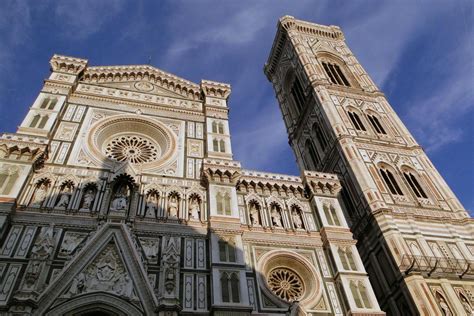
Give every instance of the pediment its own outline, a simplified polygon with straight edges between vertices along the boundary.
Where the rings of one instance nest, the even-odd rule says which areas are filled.
[[[45,290],[39,298],[38,303],[39,308],[37,312],[42,315],[53,311],[57,308],[63,308],[67,302],[77,300],[83,297],[91,297],[105,294],[132,306],[146,314],[153,314],[153,306],[157,306],[157,301],[150,284],[145,270],[131,236],[124,224],[107,223],[90,239],[82,249],[64,268],[59,275]]]
[[[143,93],[147,93],[166,96],[184,98],[192,100],[201,100],[201,89],[200,85],[148,65],[137,65],[135,66],[120,66],[88,67],[81,79],[81,82],[108,87],[128,90]]]

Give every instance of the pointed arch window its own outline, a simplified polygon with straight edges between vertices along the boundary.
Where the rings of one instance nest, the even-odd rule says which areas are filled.
[[[350,289],[353,297],[356,304],[357,308],[371,308],[370,300],[369,299],[367,293],[366,287],[360,282],[351,281],[350,284]]]
[[[212,123],[212,132],[214,133],[218,133],[218,130],[217,123],[218,122],[214,121]]]
[[[387,134],[383,127],[382,126],[377,116],[368,114],[367,117],[374,129],[375,129],[376,133],[381,134]]]
[[[392,194],[396,195],[403,196],[403,193],[400,188],[391,171],[388,170],[383,168],[380,168],[379,170],[382,177],[385,183],[389,189]]]
[[[353,256],[352,252],[350,248],[345,249],[339,248],[338,250],[338,254],[339,256],[344,269],[345,270],[349,270],[356,271],[357,269]]]
[[[213,142],[213,150],[214,152],[218,152],[219,150],[219,141],[216,139],[214,139]]]
[[[366,131],[366,129],[361,120],[358,114],[354,112],[350,111],[348,111],[349,118],[350,118],[352,123],[357,130]]]
[[[216,194],[217,214],[230,216],[232,215],[231,210],[231,200],[230,193],[228,192],[219,192]]]
[[[313,127],[313,133],[321,147],[322,150],[324,151],[327,147],[328,144],[326,139],[323,133],[321,128],[318,124],[314,124]]]
[[[221,139],[219,142],[219,146],[220,152],[224,152],[226,151],[225,148],[225,141]]]
[[[335,208],[334,207],[334,206],[328,204],[324,204],[323,206],[323,210],[327,220],[328,224],[328,225],[335,226],[340,226],[341,224],[339,219]]]
[[[219,122],[217,128],[218,126],[218,133],[220,134],[224,134],[224,124],[221,122]]]
[[[39,122],[38,126],[37,127],[41,129],[44,128],[49,118],[48,115],[44,115],[46,116],[43,116]]]
[[[221,279],[222,301],[225,303],[240,303],[240,289],[238,272],[221,272],[221,276],[220,281]]]
[[[299,114],[304,108],[304,106],[306,102],[306,98],[301,84],[297,77],[295,77],[290,92],[293,98],[296,107]]]
[[[320,159],[318,154],[313,144],[309,138],[305,143],[305,152],[308,158],[307,159],[308,168],[316,169],[320,162]]]
[[[37,125],[41,117],[41,116],[42,115],[38,114],[36,115],[35,115],[30,123],[29,127],[35,128]]]
[[[322,62],[323,67],[327,75],[332,83],[335,84],[343,86],[349,87],[351,86],[349,82],[340,67],[340,66],[334,63],[324,62]]]
[[[409,185],[411,189],[415,194],[418,198],[423,198],[427,199],[428,197],[419,183],[416,177],[410,172],[403,172],[404,177],[406,181]]]
[[[225,240],[221,239],[218,241],[219,249],[219,258],[221,262],[236,262],[236,256],[235,252],[236,250],[235,243],[233,239],[231,239]]]

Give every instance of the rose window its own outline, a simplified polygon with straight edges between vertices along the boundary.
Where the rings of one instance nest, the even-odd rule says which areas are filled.
[[[267,283],[269,288],[275,295],[284,300],[289,302],[297,300],[303,295],[304,291],[304,287],[303,283],[301,279],[296,273],[291,270],[284,268],[276,268],[269,273],[267,277]]]
[[[116,160],[120,162],[125,161],[129,161],[135,164],[151,162],[156,160],[159,156],[159,149],[150,141],[142,137],[138,136],[120,136],[115,138],[114,138],[107,144],[105,148],[105,152],[106,156],[112,159]]]

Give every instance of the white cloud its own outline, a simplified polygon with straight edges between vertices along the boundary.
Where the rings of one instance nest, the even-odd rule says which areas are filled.
[[[55,14],[60,20],[61,28],[65,35],[78,39],[83,39],[97,32],[114,17],[121,12],[125,4],[124,0],[83,0],[79,1],[61,1],[55,8]]]

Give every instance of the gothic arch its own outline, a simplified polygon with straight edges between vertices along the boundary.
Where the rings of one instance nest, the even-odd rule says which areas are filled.
[[[315,53],[316,58],[318,62],[321,66],[321,69],[325,70],[324,73],[327,74],[325,69],[322,63],[329,63],[337,65],[340,69],[348,82],[350,87],[361,87],[349,67],[347,63],[341,58],[337,52],[326,50],[322,50]]]
[[[45,315],[49,316],[58,315],[70,316],[91,315],[90,313],[102,312],[103,314],[110,315],[124,316],[133,315],[145,315],[142,311],[132,304],[112,294],[101,292],[103,293],[89,293],[66,301],[61,304],[56,306],[48,311]]]

